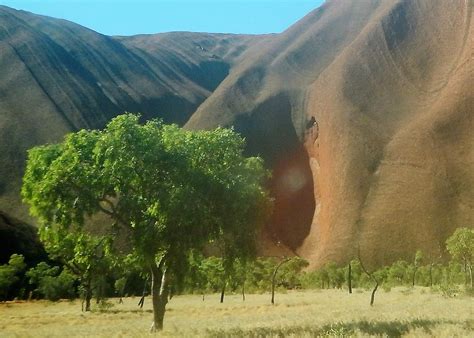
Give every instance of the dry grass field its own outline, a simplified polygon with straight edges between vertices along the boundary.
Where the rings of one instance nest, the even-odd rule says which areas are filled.
[[[474,305],[470,297],[460,295],[451,299],[423,288],[410,289],[396,288],[389,292],[379,291],[374,307],[369,306],[369,291],[357,290],[350,296],[344,290],[302,291],[277,294],[275,306],[270,305],[270,295],[248,295],[245,302],[237,295],[228,295],[221,305],[217,295],[207,296],[205,301],[198,295],[176,296],[170,301],[165,319],[165,330],[158,336],[181,337],[208,336],[294,337],[315,336],[408,336],[463,337],[474,336]],[[146,300],[144,310],[137,308],[138,298],[126,298],[123,304],[118,304],[117,299],[108,300],[114,305],[107,309],[96,306],[91,313],[81,313],[79,301],[63,301],[54,303],[45,301],[0,304],[0,337],[56,337],[87,336],[112,337],[151,336],[148,332],[152,319],[150,298]]]

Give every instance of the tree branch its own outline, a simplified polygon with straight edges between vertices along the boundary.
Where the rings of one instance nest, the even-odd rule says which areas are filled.
[[[105,194],[98,202],[98,206],[99,210],[100,210],[107,215],[113,218],[124,225],[124,226],[128,226],[129,224],[116,210],[116,206],[113,202],[106,198]],[[110,206],[111,210],[109,210],[105,208],[101,205],[101,202],[104,202]]]

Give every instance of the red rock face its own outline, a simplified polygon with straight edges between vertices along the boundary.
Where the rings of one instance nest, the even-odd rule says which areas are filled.
[[[270,231],[317,267],[329,261],[343,262],[356,257],[359,248],[363,259],[369,264],[385,264],[400,258],[410,259],[418,248],[429,256],[438,257],[446,238],[459,226],[474,226],[474,168],[472,42],[472,7],[468,1],[375,1],[330,1],[279,36],[256,49],[249,49],[245,63],[234,71],[199,108],[186,125],[190,128],[211,127],[215,120],[232,124],[245,115],[249,125],[261,120],[270,122],[278,116],[290,116],[291,124],[280,128],[283,132],[269,135],[264,128],[260,130],[258,142],[250,142],[250,150],[269,149],[264,155],[294,144],[293,139],[281,137],[292,132],[297,135],[308,155],[305,171],[311,169],[312,179],[297,179],[305,175],[292,174],[292,165],[304,167],[304,163],[295,159],[282,166],[269,161],[275,172],[277,200],[283,201],[277,213],[280,220],[291,211],[307,212],[308,205],[296,200],[285,204],[286,196],[281,197],[279,191],[290,191],[289,186],[312,182],[314,206],[309,231],[281,231],[281,223],[275,220],[269,226]],[[241,132],[252,140],[258,137],[242,127]],[[317,120],[319,130],[314,126],[306,129],[313,116]],[[278,98],[278,105],[266,104]],[[307,229],[303,223],[298,229]]]
[[[465,1],[450,1],[450,11],[444,1],[400,1],[395,4],[381,6],[374,17],[352,43],[311,86],[307,114],[315,116],[320,120],[320,136],[316,139],[311,132],[305,139],[315,184],[316,208],[311,230],[299,252],[317,266],[329,260],[342,262],[356,256],[359,247],[364,258],[374,264],[385,264],[399,258],[408,259],[418,248],[434,258],[441,253],[446,238],[459,226],[474,226],[473,163],[474,158],[472,68],[470,35],[472,31],[471,9]]]

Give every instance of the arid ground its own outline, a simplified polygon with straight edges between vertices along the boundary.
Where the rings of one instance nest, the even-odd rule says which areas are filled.
[[[244,303],[240,295],[229,295],[221,305],[218,295],[207,295],[204,302],[201,295],[176,296],[170,301],[165,319],[165,328],[160,336],[271,336],[363,336],[466,337],[474,334],[474,306],[472,298],[461,294],[453,297],[446,297],[427,288],[418,287],[414,289],[402,287],[386,292],[380,289],[373,307],[369,306],[370,291],[357,290],[350,296],[345,290],[299,291],[276,295],[276,305],[270,305],[270,294],[248,295]],[[82,313],[79,301],[46,302],[40,301],[16,303],[12,302],[0,304],[0,337],[28,337],[103,336],[111,337],[148,336],[152,317],[150,300],[146,298],[144,310],[137,308],[138,298],[125,298],[123,304],[118,304],[118,299],[109,299],[111,306],[95,307],[91,313]]]

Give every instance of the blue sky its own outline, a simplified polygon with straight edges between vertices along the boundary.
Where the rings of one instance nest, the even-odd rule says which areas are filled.
[[[325,0],[197,0],[101,0],[97,1],[87,0],[0,0],[0,4],[44,15],[70,20],[104,34],[111,35],[130,35],[144,33],[153,33],[173,31],[186,31],[259,34],[264,33],[277,33],[282,31],[312,10],[320,6]]]

